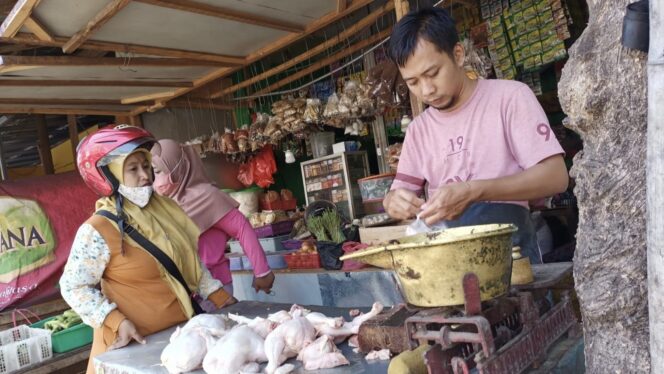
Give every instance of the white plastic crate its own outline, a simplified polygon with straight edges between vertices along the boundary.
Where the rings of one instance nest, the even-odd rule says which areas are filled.
[[[22,325],[0,332],[0,374],[4,374],[13,372],[30,365],[38,363],[51,358],[53,354],[51,342],[51,332],[47,330],[31,328],[25,325]]]

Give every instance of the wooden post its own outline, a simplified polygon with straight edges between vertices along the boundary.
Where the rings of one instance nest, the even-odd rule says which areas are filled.
[[[664,213],[662,209],[664,186],[664,106],[662,102],[664,98],[664,28],[664,23],[661,18],[661,14],[664,10],[664,0],[650,0],[650,39],[648,69],[647,73],[648,85],[648,116],[646,176],[647,180],[647,234],[648,293],[651,373],[657,373],[664,372],[664,283]]]
[[[144,128],[141,117],[140,113],[139,115],[129,117],[129,124],[140,128]]]
[[[10,180],[9,179],[9,178],[4,155],[3,146],[3,140],[2,142],[3,137],[0,137],[0,181]]]
[[[76,115],[68,115],[67,117],[69,133],[69,137],[70,139],[73,158],[73,162],[74,168],[77,168],[76,155],[76,150],[78,143],[79,137],[77,125],[77,120]]]
[[[54,167],[51,152],[48,130],[46,120],[44,115],[36,115],[37,124],[38,142],[38,147],[41,161],[44,172],[46,175],[54,174]]]
[[[130,122],[130,117],[128,116],[115,116],[115,123],[116,125],[125,124],[129,124]]]
[[[394,0],[395,4],[396,19],[399,20],[410,11],[409,0]],[[411,105],[412,115],[413,119],[424,111],[424,106],[422,102],[409,90],[409,96]]]
[[[375,119],[372,123],[372,132],[376,148],[378,159],[378,163],[379,171],[381,174],[390,172],[387,156],[388,141],[387,136],[384,119],[383,115],[377,115]],[[373,51],[364,56],[364,68],[367,73],[376,65]]]

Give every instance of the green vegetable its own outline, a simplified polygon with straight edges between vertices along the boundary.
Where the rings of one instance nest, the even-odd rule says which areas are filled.
[[[317,240],[322,241],[329,241],[323,222],[323,217],[321,216],[319,217],[312,217],[307,220],[307,227],[310,232],[315,236]]]
[[[74,326],[82,323],[82,319],[80,317],[76,312],[72,310],[68,310],[62,314],[44,323],[44,328],[53,332],[53,333],[65,330]]]
[[[338,244],[344,242],[346,239],[342,231],[342,226],[341,219],[335,210],[327,210],[322,214],[321,218],[326,230],[329,234],[332,241]]]

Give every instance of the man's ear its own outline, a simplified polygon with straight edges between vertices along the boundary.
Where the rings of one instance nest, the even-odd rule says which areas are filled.
[[[453,52],[454,60],[456,64],[459,68],[463,68],[465,60],[465,50],[464,46],[460,43],[457,43],[454,47]]]

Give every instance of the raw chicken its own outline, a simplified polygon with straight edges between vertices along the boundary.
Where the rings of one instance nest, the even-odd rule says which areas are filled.
[[[265,342],[265,350],[268,360],[268,364],[265,371],[268,374],[280,373],[287,368],[279,368],[280,365],[290,358],[298,355],[301,350],[313,342],[316,336],[316,331],[312,324],[305,318],[300,317],[296,317],[279,326],[266,337]]]
[[[303,362],[305,370],[314,370],[332,368],[344,365],[349,365],[350,363],[338,349],[331,337],[327,336],[322,336],[313,343],[301,350],[297,358],[299,360]]]
[[[349,338],[348,343],[349,347],[354,348],[358,348],[359,346],[359,337],[358,335],[354,335]]]
[[[219,337],[223,336],[227,329],[226,317],[222,315],[208,314],[199,314],[190,319],[185,325],[182,329],[181,333],[192,328],[200,327],[208,329],[214,336]],[[173,339],[173,336],[170,338]]]
[[[246,325],[251,328],[263,338],[266,338],[268,334],[274,330],[279,324],[276,322],[261,317],[257,317],[253,319],[250,319],[241,315],[229,314],[228,318],[240,324]]]
[[[334,318],[332,317],[328,317],[321,313],[315,312],[311,312],[307,314],[306,313],[305,318],[311,322],[318,330],[320,326],[325,325],[330,328],[339,328],[343,326],[346,322],[343,317],[338,317]]]
[[[292,319],[294,317],[288,312],[284,311],[280,311],[275,313],[268,315],[268,320],[281,324],[282,323]]]
[[[208,329],[199,326],[195,326],[185,330],[178,327],[171,337],[170,342],[163,350],[161,356],[162,365],[167,369],[170,374],[175,374],[187,372],[200,368],[209,349],[214,345],[216,340]]]
[[[211,348],[203,360],[203,369],[210,374],[237,374],[242,371],[249,372],[257,367],[251,363],[267,361],[264,346],[264,339],[257,334],[253,329],[245,325],[240,325],[232,329]]]
[[[327,335],[333,338],[337,344],[342,342],[351,336],[359,333],[359,329],[362,323],[363,323],[379,314],[383,309],[383,305],[379,302],[374,303],[370,312],[360,315],[349,322],[344,323],[341,327],[335,328],[331,327],[326,324],[317,325],[317,328],[319,335]]]
[[[366,361],[379,360],[389,360],[391,355],[389,349],[384,349],[377,351],[375,350],[368,353],[365,357]]]

